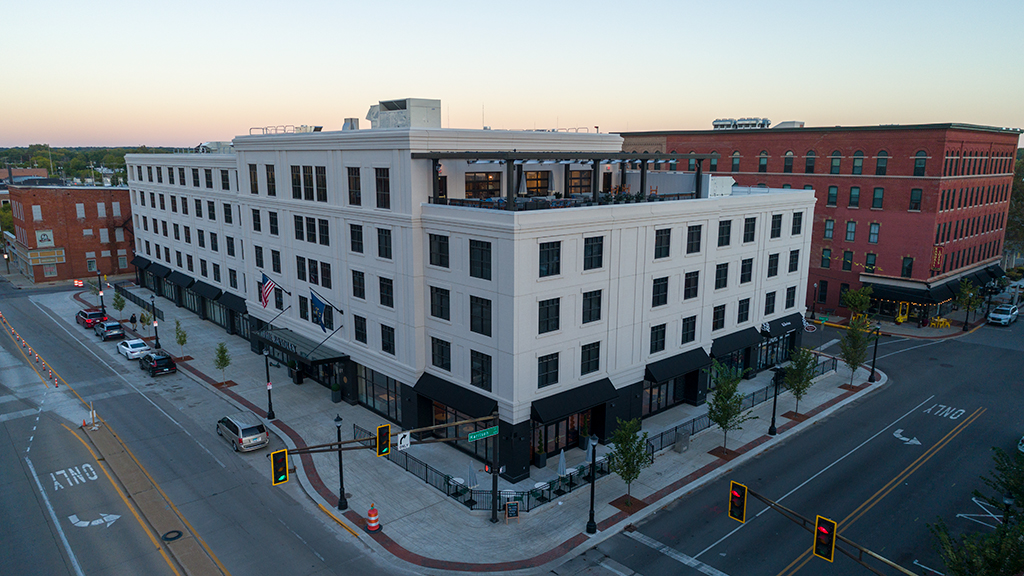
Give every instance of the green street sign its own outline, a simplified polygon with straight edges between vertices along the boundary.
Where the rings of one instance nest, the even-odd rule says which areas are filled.
[[[470,433],[468,437],[468,441],[472,442],[492,436],[498,435],[498,426],[494,426],[477,432]]]

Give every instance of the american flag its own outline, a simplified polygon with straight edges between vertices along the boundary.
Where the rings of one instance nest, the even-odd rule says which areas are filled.
[[[266,308],[269,302],[272,293],[277,286],[275,282],[264,273],[262,277],[262,288],[260,294],[260,301],[264,308]]]

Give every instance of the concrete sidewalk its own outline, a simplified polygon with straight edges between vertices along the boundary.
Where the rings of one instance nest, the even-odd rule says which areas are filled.
[[[579,553],[664,506],[701,483],[709,482],[751,456],[763,452],[822,418],[887,383],[883,373],[877,383],[867,384],[868,371],[859,368],[853,377],[840,362],[838,371],[821,376],[800,403],[800,414],[795,414],[795,400],[787,391],[780,394],[778,404],[778,437],[767,436],[773,402],[764,402],[752,409],[756,418],[729,434],[729,451],[722,450],[723,433],[715,426],[692,436],[687,451],[662,450],[631,488],[635,505],[627,511],[612,504],[626,493],[626,485],[614,474],[597,479],[595,515],[600,531],[591,537],[584,532],[589,510],[589,489],[578,490],[520,515],[519,521],[490,523],[490,512],[473,511],[394,464],[366,450],[345,452],[345,481],[349,510],[342,516],[336,510],[339,479],[336,453],[296,456],[296,478],[310,497],[353,527],[366,546],[416,566],[418,572],[436,574],[454,571],[532,573],[567,556]],[[159,327],[162,348],[180,358],[179,370],[194,380],[217,391],[232,403],[265,418],[267,399],[264,359],[250,351],[249,343],[159,297],[156,302],[166,315]],[[386,420],[363,407],[331,402],[330,390],[312,381],[299,385],[292,384],[284,367],[270,367],[276,419],[268,424],[289,449],[336,441],[335,415],[343,417],[342,438],[351,439],[353,423],[369,431]],[[482,472],[483,465],[450,446],[412,446],[408,452],[446,474],[463,477],[473,465],[484,489],[491,480]],[[56,312],[62,320],[74,326],[74,313],[85,306],[94,306],[97,298],[87,292],[37,295],[32,299]],[[643,426],[651,436],[707,411],[687,404],[646,419]],[[533,469],[529,480],[513,485],[501,480],[500,489],[527,489],[555,477],[555,458],[546,469]],[[372,503],[379,512],[383,531],[370,535],[359,530]],[[219,342],[225,342],[233,362],[223,373],[214,368],[214,350]],[[769,385],[772,374],[768,370],[741,384],[745,394]],[[174,326],[177,319],[189,336],[183,351],[174,342]],[[568,466],[582,463],[584,450],[574,448],[565,452]],[[141,310],[130,303],[120,315],[125,319]],[[148,302],[149,291],[129,287]],[[152,337],[152,327],[140,328],[141,336]],[[338,538],[352,538],[339,528]],[[269,464],[263,472],[270,483]],[[598,455],[608,451],[601,445]]]

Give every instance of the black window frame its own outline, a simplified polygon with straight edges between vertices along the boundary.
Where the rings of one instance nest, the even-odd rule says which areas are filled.
[[[581,362],[580,366],[581,372],[581,376],[599,371],[600,367],[600,347],[601,341],[589,343],[581,346]]]
[[[537,383],[538,389],[544,388],[558,383],[559,379],[559,353],[553,353],[538,357],[538,379]]]
[[[488,299],[470,295],[470,331],[479,334],[490,337],[492,334],[492,302]]]
[[[712,331],[724,329],[725,325],[726,305],[724,304],[713,307],[712,322]]]
[[[602,290],[586,291],[582,295],[582,323],[585,324],[601,320]]]
[[[732,219],[728,220],[720,220],[718,230],[718,247],[725,247],[730,245],[731,241],[731,227]]]
[[[543,334],[558,331],[560,327],[560,297],[538,301],[538,334]]]
[[[555,241],[553,242],[542,242],[539,246],[539,277],[544,277],[557,276],[561,274],[560,267],[561,241]]]
[[[699,279],[700,271],[691,271],[684,274],[684,282],[683,299],[686,300],[697,298],[699,293]]]
[[[728,279],[729,263],[716,263],[715,278],[715,290],[720,289],[727,288],[728,284]]]
[[[449,237],[445,235],[433,234],[428,234],[429,260],[429,265],[445,268],[449,268],[450,259],[449,256]]]
[[[698,225],[691,225],[687,226],[687,236],[686,255],[700,253],[701,249],[701,245],[702,225],[696,224]]]
[[[668,277],[662,277],[653,279],[652,286],[652,307],[657,307],[667,305],[668,301]]]

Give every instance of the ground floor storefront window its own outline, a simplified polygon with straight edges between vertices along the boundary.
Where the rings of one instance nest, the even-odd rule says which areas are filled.
[[[757,371],[782,363],[790,359],[791,351],[794,342],[795,332],[790,332],[781,336],[770,338],[764,342],[758,347],[757,362],[755,369]]]
[[[591,435],[591,428],[592,410],[587,410],[549,424],[544,424],[534,421],[532,427],[531,460],[537,452],[550,456],[556,455],[560,450],[579,446],[579,438]]]
[[[486,429],[494,426],[494,420],[470,423],[433,430],[432,435],[438,438],[448,438],[467,437],[470,433]],[[472,442],[465,440],[456,440],[448,443],[463,451],[473,455],[485,462],[491,461],[494,443],[491,438]],[[473,417],[458,411],[439,402],[433,400],[433,426],[474,419]]]
[[[196,314],[201,314],[202,310],[202,300],[200,296],[190,289],[184,289],[183,302],[184,307]]]
[[[226,307],[219,303],[211,300],[205,300],[206,317],[207,319],[224,328],[228,328],[228,317],[229,311]]]
[[[358,399],[359,403],[395,422],[402,422],[401,405],[401,382],[361,365],[356,366],[358,390]]]

